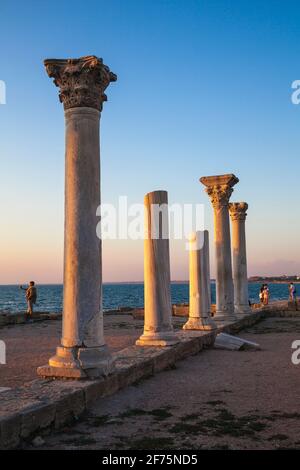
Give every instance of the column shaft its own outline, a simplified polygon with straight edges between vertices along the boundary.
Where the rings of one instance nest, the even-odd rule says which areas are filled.
[[[175,333],[174,335],[171,319],[172,313],[172,309],[170,289],[170,267],[169,250],[168,227],[168,200],[166,191],[155,191],[146,195],[144,199],[145,217],[144,261],[144,333],[135,344],[142,346],[166,346],[178,342]]]
[[[248,206],[246,203],[231,203],[229,206],[230,214],[232,222],[232,244],[233,266],[234,297],[235,313],[250,313],[248,287],[247,266],[246,243],[245,225],[246,213]]]
[[[232,275],[231,245],[230,240],[230,230],[228,210],[228,206],[220,206],[214,208],[214,224],[216,265],[216,317],[223,317],[225,314],[231,316],[234,310],[234,289]]]
[[[100,161],[99,138],[99,126],[100,112],[94,108],[71,108],[65,111],[66,131],[65,186],[65,232],[64,255],[64,291],[62,345],[66,347],[83,346],[100,346],[104,344],[103,331],[103,323],[100,318],[101,304],[101,250],[100,242],[95,230],[98,220],[96,210],[100,203]],[[97,327],[90,330],[89,326],[92,321]]]
[[[211,297],[210,276],[209,253],[209,235],[208,231],[197,231],[192,234],[190,238],[189,249],[189,319],[182,329],[207,330],[211,330],[216,328],[216,325],[211,317]]]

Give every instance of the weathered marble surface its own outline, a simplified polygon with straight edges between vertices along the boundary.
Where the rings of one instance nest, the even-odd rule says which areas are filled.
[[[100,154],[99,131],[100,113],[103,103],[106,99],[104,92],[110,82],[116,80],[116,76],[104,65],[102,60],[94,56],[88,56],[77,59],[49,59],[44,61],[48,75],[54,79],[54,84],[60,88],[60,98],[65,110],[65,211],[63,327],[61,345],[57,348],[56,355],[49,360],[49,365],[38,368],[38,374],[43,376],[74,377],[98,376],[109,373],[113,366],[110,354],[105,344],[103,332],[101,242],[97,236],[96,227],[99,220],[96,214],[100,201]]]
[[[234,293],[234,305],[236,313],[250,313],[251,310],[249,306],[248,289],[247,263],[246,244],[245,222],[246,220],[248,205],[246,202],[229,203],[229,211],[231,219],[231,225],[232,229],[231,233],[232,247],[233,271]]]
[[[257,350],[261,349],[258,343],[252,342],[236,336],[230,335],[226,333],[219,333],[216,337],[214,345],[215,350],[216,349],[221,349],[235,351],[251,349],[253,350]]]
[[[172,323],[172,309],[170,287],[170,269],[168,227],[168,197],[166,191],[154,191],[146,195],[144,199],[145,219],[144,260],[144,294],[145,298],[144,327],[144,334],[137,340],[136,344],[140,346],[167,346],[176,343],[178,340],[173,330]],[[159,208],[162,209],[161,217],[157,217],[155,210]]]
[[[230,236],[230,229],[228,208],[230,197],[233,191],[233,186],[239,182],[238,178],[232,174],[209,176],[200,178],[200,182],[206,187],[206,191],[211,200],[214,211],[214,237],[216,256],[216,311],[215,320],[224,320],[235,319],[234,306],[234,291],[232,275],[231,245]]]
[[[210,275],[209,252],[209,234],[207,230],[192,233],[189,239],[189,319],[182,329],[201,330],[212,330],[218,327],[211,317],[211,298]]]

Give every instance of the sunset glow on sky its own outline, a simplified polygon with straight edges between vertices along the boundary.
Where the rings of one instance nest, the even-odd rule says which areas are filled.
[[[0,105],[0,156],[1,166],[0,199],[1,203],[0,284],[18,284],[34,279],[38,283],[58,283],[62,281],[63,255],[64,167],[64,123],[63,108],[58,99],[58,90],[44,71],[43,60],[50,57],[66,58],[92,54],[101,57],[119,79],[107,89],[108,102],[104,104],[101,120],[101,189],[103,202],[116,203],[120,195],[127,195],[130,203],[142,203],[145,193],[158,189],[168,190],[169,203],[205,204],[205,226],[210,232],[212,276],[214,271],[212,206],[198,179],[204,175],[234,173],[240,180],[232,196],[231,201],[247,201],[249,205],[247,223],[248,275],[300,274],[300,257],[299,244],[300,222],[298,217],[300,161],[299,157],[300,107],[291,103],[292,82],[300,78],[300,2],[265,1],[235,2],[201,0],[153,1],[122,0],[73,2],[74,13],[70,18],[68,4],[55,0],[51,2],[27,1],[19,4],[17,12],[12,2],[2,0],[0,38],[2,61],[0,77],[6,84],[6,105]],[[103,244],[103,263],[104,281],[138,281],[143,279],[143,241],[107,240]],[[171,267],[173,280],[188,279],[188,256],[183,241],[171,241]]]

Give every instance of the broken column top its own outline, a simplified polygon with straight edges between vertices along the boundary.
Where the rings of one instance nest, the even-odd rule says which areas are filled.
[[[103,60],[93,55],[72,59],[46,59],[44,62],[48,76],[54,79],[54,84],[60,88],[59,99],[64,105],[65,110],[70,108],[79,107],[89,107],[97,109],[101,112],[103,103],[107,98],[104,92],[110,83],[117,80],[117,76],[110,71],[109,67],[103,64]]]
[[[200,182],[207,187],[217,186],[226,185],[232,187],[239,182],[239,179],[233,174],[223,174],[225,175],[221,175],[205,176],[200,178]]]

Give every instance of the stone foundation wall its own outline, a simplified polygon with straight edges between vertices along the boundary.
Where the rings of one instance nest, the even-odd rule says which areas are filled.
[[[8,313],[0,313],[0,328],[5,326],[18,324],[22,324],[26,322],[24,313],[18,313],[14,314]],[[52,320],[61,319],[62,315],[61,313],[56,313],[38,312],[34,312],[33,317],[32,317],[34,321]]]
[[[263,307],[264,312],[268,312],[271,310],[274,315],[284,316],[288,316],[288,312],[300,312],[300,300],[296,302],[280,301],[272,302],[267,306]],[[136,319],[143,319],[144,315],[144,308],[120,307],[116,309],[104,311],[105,315],[130,314]],[[24,313],[13,314],[0,312],[0,328],[4,326],[25,323],[25,317]],[[33,319],[35,321],[51,320],[62,319],[62,314],[55,312],[51,313],[43,312],[34,312]],[[172,304],[172,316],[187,317],[189,312],[189,307],[188,303]],[[262,309],[261,304],[251,304],[252,311],[255,312]],[[216,310],[216,304],[211,304],[211,313],[213,317]]]

